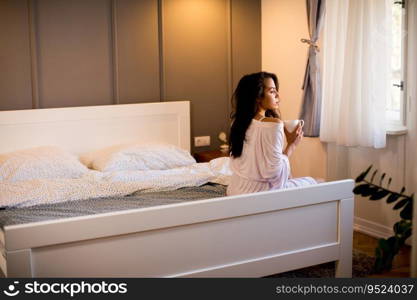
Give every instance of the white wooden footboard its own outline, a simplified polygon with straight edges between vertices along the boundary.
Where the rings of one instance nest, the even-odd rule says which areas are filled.
[[[4,270],[8,277],[259,277],[331,261],[337,261],[336,277],[351,277],[353,214],[353,180],[344,180],[308,187],[212,199],[90,216],[4,227],[2,242],[5,248],[3,260]]]

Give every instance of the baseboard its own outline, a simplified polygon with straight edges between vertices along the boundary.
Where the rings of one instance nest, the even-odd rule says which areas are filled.
[[[393,229],[387,226],[383,225],[358,217],[354,217],[354,230],[368,235],[377,238],[387,238],[393,235],[394,234]]]
[[[379,239],[380,238],[385,238],[385,239],[394,235],[394,233],[393,229],[387,226],[383,225],[357,217],[354,217],[354,230],[368,235]],[[409,237],[405,242],[406,245],[411,246],[411,237]]]

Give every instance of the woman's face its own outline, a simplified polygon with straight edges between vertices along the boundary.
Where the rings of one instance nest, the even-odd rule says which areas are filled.
[[[272,78],[267,78],[265,79],[264,80],[264,96],[258,100],[259,107],[265,110],[274,110],[278,108],[279,102],[279,95],[274,82]]]

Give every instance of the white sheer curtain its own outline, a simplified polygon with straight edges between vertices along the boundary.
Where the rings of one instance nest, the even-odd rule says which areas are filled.
[[[379,148],[385,147],[386,141],[385,112],[386,101],[390,96],[391,74],[391,0],[327,0],[324,24],[323,51],[323,92],[320,139],[325,142],[334,142],[338,145],[351,146],[361,146]]]

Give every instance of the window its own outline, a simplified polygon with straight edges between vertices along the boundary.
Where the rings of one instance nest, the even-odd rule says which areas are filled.
[[[391,97],[387,104],[386,114],[389,125],[393,126],[400,127],[405,125],[405,102],[405,88],[406,44],[407,31],[406,22],[406,0],[400,1],[393,0],[392,17],[393,42],[392,57],[392,78]]]

